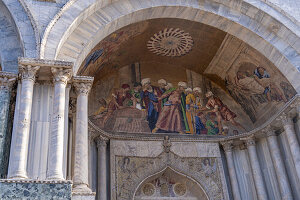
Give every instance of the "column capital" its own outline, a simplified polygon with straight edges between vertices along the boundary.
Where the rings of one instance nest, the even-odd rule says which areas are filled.
[[[107,145],[108,139],[100,136],[101,137],[98,137],[95,139],[97,144],[97,148],[104,147],[108,146]]]
[[[84,95],[88,95],[89,92],[92,86],[93,81],[94,79],[93,77],[85,76],[74,76],[73,79],[73,84],[75,88],[77,94],[80,95],[80,94]]]
[[[273,136],[277,136],[276,131],[275,133],[276,130],[270,125],[267,126],[260,131],[263,133],[264,133],[264,135],[268,137]]]
[[[9,73],[10,72],[5,72],[1,71],[0,74],[0,89],[8,90],[12,90],[11,89],[17,78],[17,74]]]
[[[67,83],[70,79],[72,75],[72,69],[68,68],[60,67],[51,67],[51,71],[53,75],[53,81],[54,83],[59,82],[63,82],[61,83],[67,84]]]
[[[35,82],[37,72],[40,68],[40,66],[35,66],[29,65],[19,64],[19,69],[20,75],[22,80],[30,80],[34,82]]]
[[[287,113],[283,112],[277,119],[279,122],[280,120],[283,126],[288,125],[292,125],[293,123],[292,117],[288,114],[290,113]]]
[[[233,142],[234,141],[231,140],[227,141],[221,142],[221,146],[222,145],[225,152],[231,152],[233,148]]]
[[[251,146],[255,146],[256,145],[255,141],[255,137],[250,137],[245,139],[245,143],[247,147]]]

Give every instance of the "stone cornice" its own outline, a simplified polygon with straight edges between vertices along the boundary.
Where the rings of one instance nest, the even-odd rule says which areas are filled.
[[[40,66],[41,67],[60,67],[69,68],[73,68],[73,63],[71,62],[55,60],[49,60],[43,59],[29,58],[19,57],[18,59],[18,63],[22,65]]]

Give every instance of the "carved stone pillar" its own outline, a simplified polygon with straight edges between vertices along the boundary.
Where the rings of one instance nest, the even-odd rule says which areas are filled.
[[[88,138],[88,94],[92,86],[93,77],[74,77],[73,79],[74,85],[77,95],[76,114],[75,149],[74,179],[73,177],[74,188],[72,192],[79,193],[89,193],[87,194],[93,193],[89,187],[88,182],[88,143],[89,145]]]
[[[268,144],[271,156],[275,170],[279,186],[281,197],[281,199],[293,199],[291,189],[289,183],[288,178],[284,164],[284,162],[281,156],[279,146],[275,132],[273,129],[269,127],[263,132],[266,132]]]
[[[233,195],[234,199],[235,200],[241,200],[241,197],[238,182],[234,165],[232,151],[233,147],[232,145],[232,141],[230,141],[222,143],[223,149],[224,149],[227,162],[229,173],[232,190]]]
[[[246,143],[249,155],[252,172],[254,178],[255,186],[258,197],[259,200],[267,200],[268,198],[267,191],[264,183],[263,176],[258,159],[258,156],[257,156],[255,140],[253,137],[246,139]]]
[[[107,200],[107,177],[106,160],[106,156],[107,140],[103,138],[98,138],[96,139],[98,151],[98,190],[97,192],[98,200]]]
[[[62,67],[61,68],[51,67],[51,71],[53,75],[54,88],[53,111],[51,124],[50,131],[49,145],[48,156],[48,160],[47,179],[55,179],[59,180],[64,179],[63,172],[63,156],[64,134],[64,129],[65,115],[64,117],[65,109],[65,97],[66,87],[67,83],[71,76],[72,70],[68,68],[66,69]]]
[[[0,119],[0,178],[5,178],[7,173],[8,161],[9,149],[8,149],[10,145],[10,134],[7,129],[8,124],[9,112],[10,103],[11,91],[12,87],[16,80],[17,76],[16,74],[5,72],[0,72],[0,114],[1,112]]]
[[[38,66],[33,67],[30,65],[19,65],[19,71],[21,75],[21,84],[22,82],[21,90],[20,107],[17,121],[14,133],[12,137],[10,157],[8,174],[8,178],[27,178],[26,167],[27,161],[27,157],[26,153],[28,148],[29,133],[30,127],[30,123],[32,104],[33,90],[35,79],[36,74],[40,67]]]
[[[292,156],[297,174],[299,181],[300,179],[300,148],[298,140],[296,134],[294,126],[294,124],[291,117],[286,114],[280,116],[280,118],[284,128],[286,137],[288,142],[289,146]]]

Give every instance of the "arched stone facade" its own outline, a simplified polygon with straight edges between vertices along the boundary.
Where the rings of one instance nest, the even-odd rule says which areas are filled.
[[[70,3],[70,10],[60,14],[60,18],[55,24],[51,24],[52,28],[45,36],[42,42],[42,50],[41,57],[49,59],[57,58],[58,59],[69,60],[75,63],[75,72],[93,47],[109,34],[123,27],[132,23],[154,18],[162,17],[169,18],[181,18],[206,24],[216,27],[235,36],[251,46],[260,52],[270,60],[288,79],[297,91],[299,86],[294,77],[297,71],[299,52],[296,41],[299,41],[299,34],[297,28],[292,26],[292,22],[285,21],[284,23],[275,17],[270,16],[267,12],[245,2],[233,3],[228,5],[215,2],[208,2],[202,3],[196,2],[175,3],[172,1],[157,1],[153,3],[129,1],[125,4],[121,1],[119,1],[105,6],[98,2],[91,5],[85,11],[76,16],[76,9],[72,11],[72,4]],[[71,24],[70,18],[77,22]],[[85,37],[80,37],[81,34],[86,32]],[[51,39],[51,45],[46,41]],[[75,2],[81,5],[86,3]],[[261,13],[259,16],[254,13]],[[89,29],[89,32],[84,31]],[[47,55],[44,54],[47,50]],[[131,9],[124,9],[126,7]]]
[[[186,1],[174,0],[55,0],[40,1],[16,0],[0,0],[0,116],[0,199],[22,198],[27,199],[118,200],[171,197],[236,200],[269,199],[300,199],[300,167],[300,95],[300,21],[300,8],[291,8],[292,1],[279,8],[279,1],[245,0],[190,0]],[[168,32],[171,28],[178,28],[191,36],[188,51],[173,58],[154,54],[147,49],[147,42],[160,31]],[[118,60],[102,66],[101,59]],[[165,122],[169,125],[179,125],[174,128],[161,125]],[[246,107],[254,102],[251,108]],[[141,41],[140,45],[133,45]]]

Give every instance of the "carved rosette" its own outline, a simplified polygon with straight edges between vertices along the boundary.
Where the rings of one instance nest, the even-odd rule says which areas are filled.
[[[221,146],[222,145],[225,152],[231,152],[233,148],[233,141],[231,140],[229,141],[221,142]]]
[[[3,90],[11,90],[14,83],[15,83],[17,76],[16,74],[5,72],[0,72],[0,89]]]
[[[66,85],[67,83],[70,79],[72,75],[72,69],[66,68],[68,69],[64,68],[53,67],[52,66],[51,71],[53,75],[53,81],[54,83],[59,82],[60,82]]]
[[[83,76],[77,76],[73,78],[73,82],[74,82],[73,84],[75,88],[77,95],[88,95],[89,92],[92,86],[92,84],[94,79],[93,77]]]
[[[30,80],[34,82],[35,82],[37,72],[40,68],[40,66],[24,65],[19,65],[19,69],[20,75],[22,80]]]

